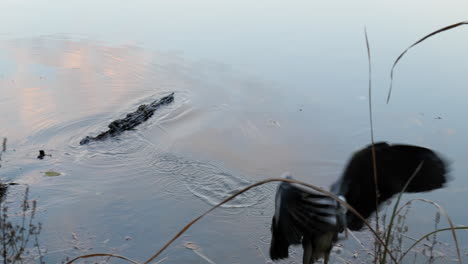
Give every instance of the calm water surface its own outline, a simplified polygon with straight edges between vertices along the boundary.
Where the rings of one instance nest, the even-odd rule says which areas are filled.
[[[142,261],[148,258],[189,221],[238,189],[254,182],[289,171],[298,179],[325,187],[336,180],[351,153],[369,143],[367,76],[367,61],[362,28],[367,25],[373,54],[375,130],[376,140],[423,145],[434,149],[452,161],[452,180],[447,188],[428,194],[406,196],[433,199],[445,207],[456,225],[468,225],[464,202],[468,198],[466,125],[468,72],[468,28],[462,28],[440,35],[409,52],[397,68],[393,98],[389,105],[385,104],[390,66],[401,51],[422,36],[440,27],[466,19],[463,12],[467,7],[456,1],[448,7],[420,0],[401,10],[398,3],[380,6],[366,1],[339,5],[298,2],[287,4],[261,1],[255,4],[247,1],[226,4],[213,1],[194,3],[164,3],[103,1],[97,4],[91,1],[53,2],[6,1],[1,4],[0,59],[0,137],[8,137],[7,152],[2,155],[0,179],[30,185],[32,197],[39,203],[38,220],[43,223],[42,246],[47,248],[46,263],[56,263],[68,256],[99,252],[111,252]],[[215,263],[265,263],[269,245],[269,228],[275,185],[270,184],[247,193],[197,224],[163,254],[169,263],[206,263],[201,257],[184,247],[184,242],[195,242],[202,248],[201,252]],[[175,102],[157,111],[149,121],[116,138],[83,146],[78,145],[81,138],[106,130],[108,123],[170,92],[175,92]],[[425,205],[415,206],[409,217],[410,234],[415,237],[433,229],[434,209]],[[21,185],[10,188],[9,203],[25,189]],[[350,254],[358,246],[351,240],[344,243]],[[61,177],[45,177],[44,171],[60,171]],[[53,156],[36,160],[40,148]],[[460,231],[459,239],[466,249],[468,236]],[[449,236],[441,235],[440,240],[452,243]],[[293,260],[300,262],[301,255],[295,251]],[[448,226],[442,219],[439,227]]]

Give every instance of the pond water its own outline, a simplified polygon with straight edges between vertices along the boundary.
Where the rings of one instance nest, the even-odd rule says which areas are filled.
[[[4,1],[0,6],[2,11],[0,38],[0,137],[7,137],[7,151],[2,154],[0,180],[27,184],[38,203],[37,220],[42,223],[41,246],[47,248],[46,263],[60,263],[65,257],[98,252],[116,253],[140,261],[146,260],[188,222],[235,191],[252,183],[290,171],[297,179],[328,188],[338,177],[351,154],[370,142],[368,111],[367,58],[363,29],[367,25],[372,53],[375,140],[422,145],[434,149],[450,160],[453,179],[445,189],[426,194],[406,195],[407,199],[418,197],[435,200],[447,210],[456,225],[467,225],[467,212],[463,204],[468,197],[468,165],[463,158],[468,148],[466,119],[468,91],[468,28],[461,28],[439,35],[408,52],[396,69],[393,95],[389,104],[385,103],[391,65],[400,52],[424,35],[438,28],[466,19],[466,5],[455,1],[451,4],[422,1],[378,4],[365,1],[335,4],[330,3],[258,1],[219,2],[215,1],[184,2],[56,1]],[[211,214],[193,226],[163,254],[168,263],[207,263],[197,252],[217,263],[265,263],[268,250],[275,183],[254,189]],[[152,118],[132,131],[102,142],[80,145],[81,138],[106,130],[109,122],[174,91],[176,101],[159,109]],[[427,205],[414,205],[409,218],[410,234],[416,237],[433,229],[435,211]],[[15,200],[24,189],[24,185],[11,186],[7,202]],[[459,232],[459,239],[465,256],[468,241],[467,232]],[[194,242],[203,249],[195,252],[184,247],[184,242]],[[357,244],[350,240],[344,243],[352,254]],[[449,234],[441,234],[439,239],[453,245]],[[41,160],[36,159],[40,149],[51,155]],[[300,263],[300,250],[295,250],[291,260]],[[61,176],[47,177],[45,171],[60,172]],[[438,227],[447,227],[447,222],[442,220]]]

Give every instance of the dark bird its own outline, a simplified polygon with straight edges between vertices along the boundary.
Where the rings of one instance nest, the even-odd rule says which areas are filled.
[[[401,192],[412,175],[416,173],[405,190],[412,193],[430,191],[443,187],[448,180],[448,167],[446,162],[439,156],[431,150],[423,147],[407,145],[392,145],[383,142],[374,144],[376,157],[377,173],[377,185],[379,196],[376,195],[372,153],[372,144],[354,153],[343,174],[331,187],[330,191],[358,211],[365,219],[376,211],[376,207],[396,194]],[[271,230],[272,234],[270,250],[270,256],[272,260],[288,258],[288,246],[302,244],[304,252],[303,257],[303,264],[311,264],[323,257],[325,264],[328,263],[329,255],[334,243],[338,240],[338,234],[342,232],[347,228],[351,230],[361,230],[365,223],[332,198],[317,192],[309,188],[286,182],[282,182],[278,187],[275,200],[275,213],[272,220]]]

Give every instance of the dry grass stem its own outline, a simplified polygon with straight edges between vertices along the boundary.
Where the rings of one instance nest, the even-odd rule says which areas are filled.
[[[387,97],[387,104],[389,103],[392,91],[394,75],[394,70],[397,64],[408,51],[408,50],[424,41],[429,38],[442,32],[456,28],[463,25],[468,25],[468,21],[462,21],[442,28],[435,31],[425,36],[411,45],[400,54],[394,62],[391,69],[390,78],[390,82],[389,91]]]

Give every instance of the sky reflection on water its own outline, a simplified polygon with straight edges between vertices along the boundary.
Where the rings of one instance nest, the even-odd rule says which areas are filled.
[[[41,207],[45,243],[51,251],[65,249],[66,254],[77,255],[69,235],[74,232],[95,251],[116,248],[116,252],[139,259],[149,256],[169,237],[193,217],[208,208],[210,200],[226,195],[219,186],[233,188],[290,170],[299,179],[326,187],[337,178],[351,153],[369,142],[367,99],[367,60],[362,27],[367,26],[373,58],[374,103],[376,140],[417,144],[435,149],[452,161],[454,179],[446,189],[422,196],[437,201],[446,208],[456,224],[466,224],[466,211],[462,202],[468,197],[468,182],[463,175],[468,169],[463,157],[468,146],[464,136],[468,132],[465,120],[468,77],[467,28],[461,28],[438,36],[410,51],[396,68],[394,93],[390,104],[385,104],[390,67],[397,55],[418,38],[440,27],[466,19],[466,4],[460,1],[439,2],[427,1],[380,3],[361,1],[334,3],[295,1],[288,4],[268,1],[223,3],[214,1],[177,2],[51,1],[2,1],[0,23],[9,27],[0,32],[0,113],[0,136],[8,136],[9,152],[3,155],[1,178],[29,184]],[[193,228],[185,239],[200,243],[206,255],[218,261],[227,259],[231,262],[251,263],[264,261],[256,247],[267,253],[272,202],[274,187],[269,186],[251,195],[261,197],[249,207],[222,209]],[[172,91],[176,91],[176,102],[156,114],[149,122],[115,140],[87,146],[77,145],[82,136],[102,131],[111,120],[119,118],[138,107]],[[198,256],[184,249],[179,243],[167,253],[174,263],[196,262]],[[432,228],[432,211],[423,206],[413,217],[413,226],[423,223]],[[214,179],[220,182],[211,193],[199,187]],[[35,160],[38,149],[44,149],[53,156],[43,161]],[[64,173],[64,177],[46,178],[42,172],[52,169]],[[61,261],[62,253],[50,253],[48,261]],[[467,236],[460,236],[462,243],[467,244]],[[415,228],[415,234],[428,230]]]

